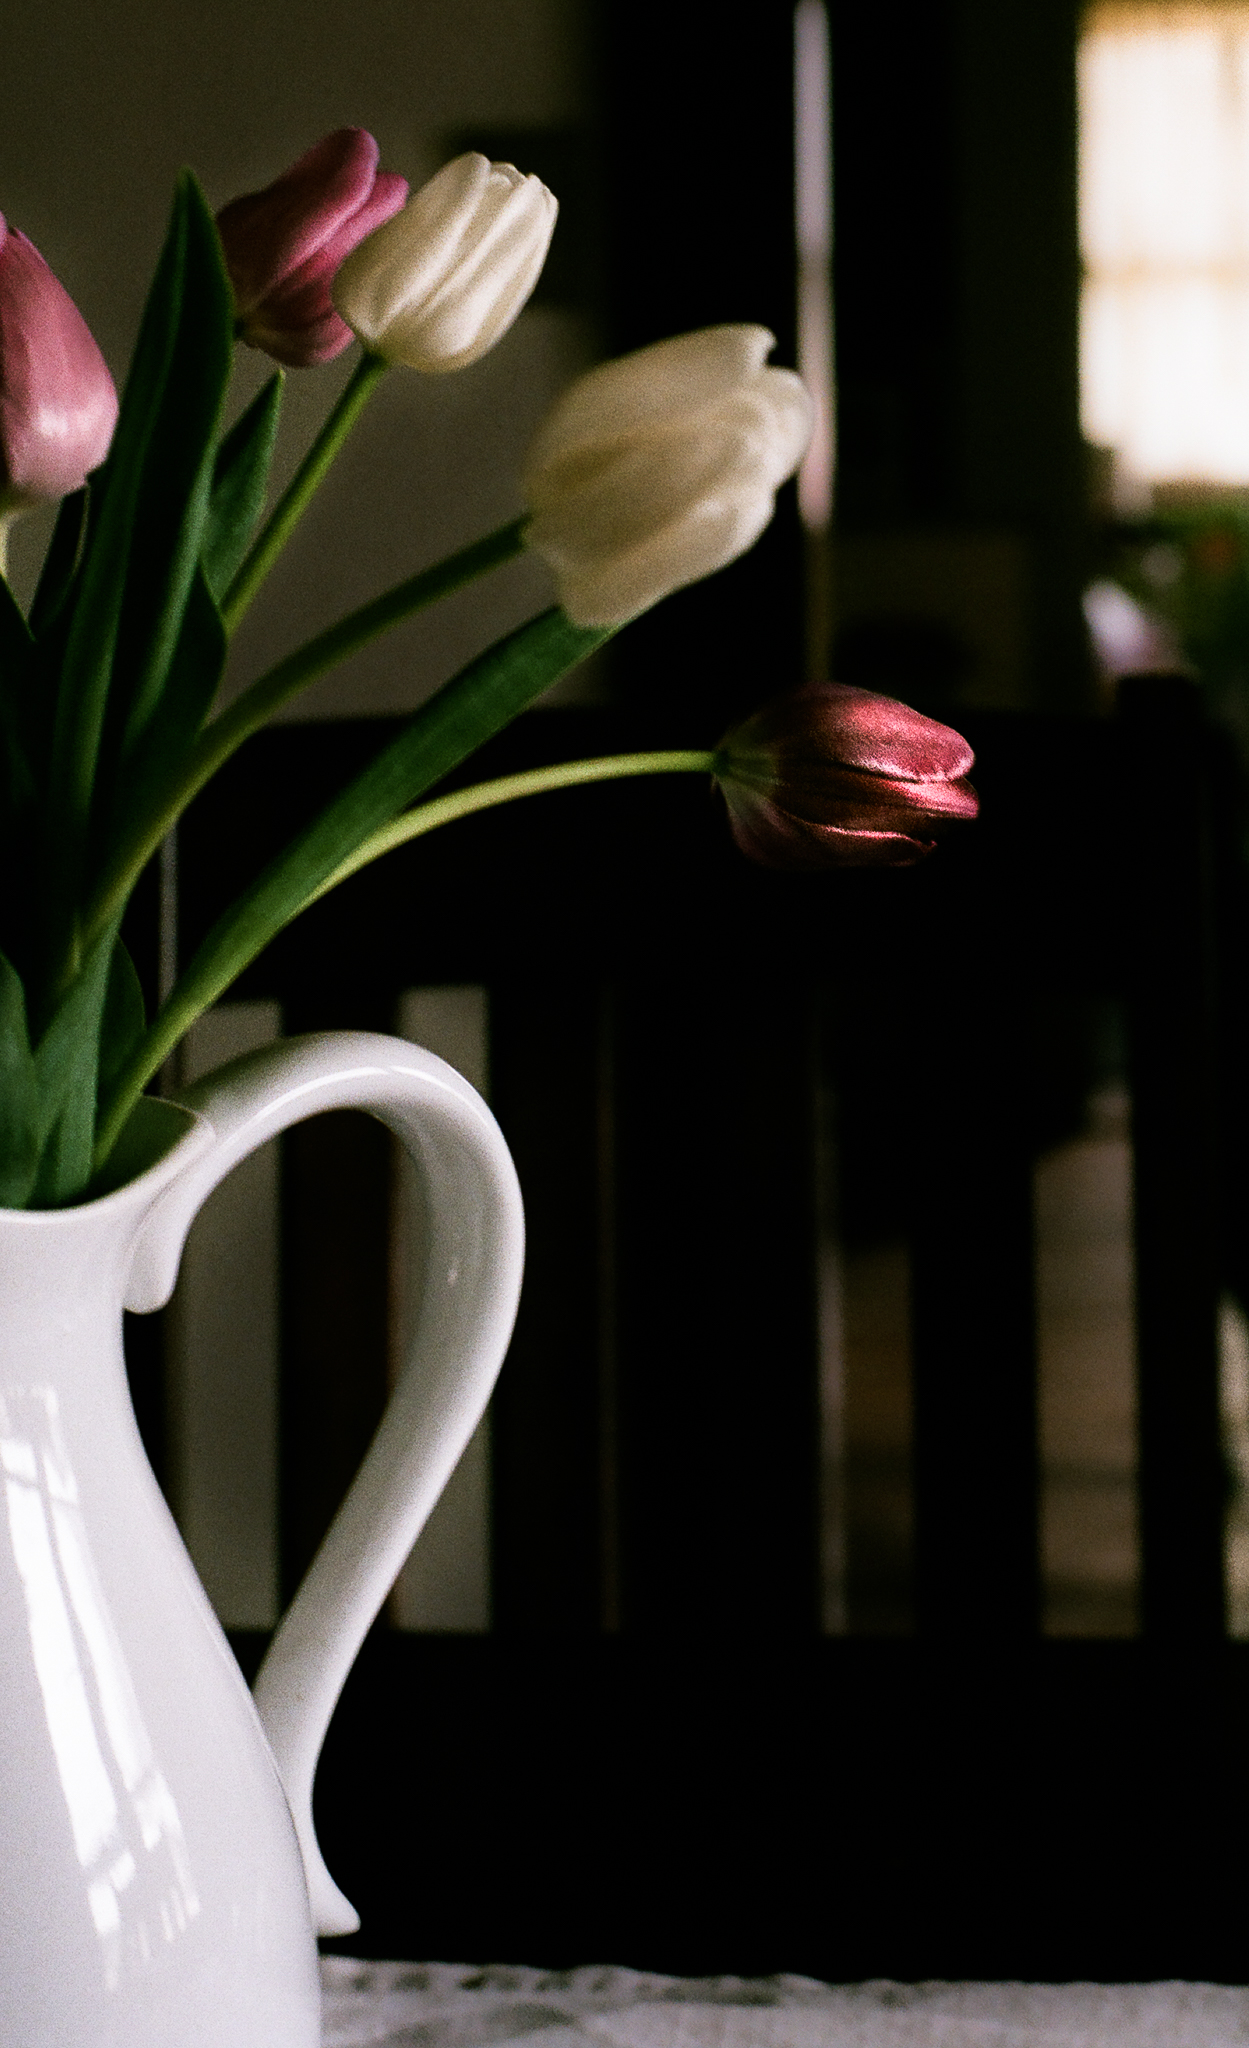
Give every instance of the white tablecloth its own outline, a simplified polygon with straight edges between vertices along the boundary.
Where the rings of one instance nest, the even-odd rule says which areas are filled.
[[[360,1962],[334,1956],[324,1959],[325,2048],[574,2048],[1226,2048],[1249,2043],[1249,1989],[1182,1983],[1144,1985],[902,1984],[884,1982],[835,1987],[797,1976],[682,1980],[605,1966],[558,1973],[520,1967]]]

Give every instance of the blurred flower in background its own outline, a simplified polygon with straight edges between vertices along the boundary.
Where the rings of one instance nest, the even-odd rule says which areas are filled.
[[[1209,714],[1234,733],[1249,769],[1249,517],[1231,505],[1205,510],[1157,512],[1138,520],[1113,522],[1105,529],[1099,566],[1103,572],[1085,589],[1084,609],[1096,663],[1108,695],[1120,676],[1132,673],[1192,673],[1200,683]]]
[[[1099,578],[1088,586],[1083,596],[1083,609],[1099,670],[1108,687],[1124,675],[1144,673],[1174,673],[1189,667],[1174,625],[1130,595],[1123,585],[1108,578]]]

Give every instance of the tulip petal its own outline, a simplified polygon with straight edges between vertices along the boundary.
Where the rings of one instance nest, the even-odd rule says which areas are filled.
[[[274,304],[255,310],[241,326],[241,338],[285,366],[297,368],[312,367],[334,360],[355,340],[352,331],[334,311],[324,279],[316,278],[297,291],[285,291]]]
[[[770,491],[752,497],[701,503],[680,521],[654,532],[632,550],[572,562],[562,569],[552,553],[532,544],[555,568],[563,606],[574,623],[584,626],[620,625],[637,616],[671,592],[711,574],[752,546],[769,523],[774,506]]]
[[[236,198],[216,215],[240,314],[245,316],[277,285],[303,266],[365,204],[374,189],[380,150],[374,138],[361,128],[345,128],[325,137],[265,189]]]
[[[743,748],[783,749],[788,735],[800,724],[802,749],[808,757],[914,782],[945,781],[966,776],[974,764],[974,754],[961,734],[896,701],[871,691],[835,684],[819,684],[763,709],[737,731],[736,742]]]
[[[105,459],[117,418],[118,400],[111,376],[84,319],[31,242],[21,232],[9,229],[0,215],[0,511],[69,494]]]
[[[335,359],[355,339],[352,331],[335,310],[331,296],[332,279],[345,256],[404,205],[408,191],[407,181],[393,173],[379,173],[372,192],[357,212],[344,220],[312,257],[269,293],[244,326],[246,340],[293,367],[311,366]]]
[[[334,287],[334,304],[365,344],[388,359],[428,373],[456,370],[474,361],[502,337],[531,294],[544,262],[557,211],[557,202],[541,181],[470,151],[449,163],[341,266]]]
[[[378,145],[363,129],[343,129],[325,138],[269,187],[231,202],[216,218],[234,291],[240,337],[289,366],[303,367],[331,360],[352,343],[352,332],[335,310],[329,292],[334,275],[349,252],[399,210],[407,196],[407,181],[394,174],[378,172]]]
[[[589,370],[557,400],[531,444],[526,475],[542,471],[549,462],[641,432],[651,432],[686,422],[755,381],[776,341],[762,326],[741,324],[721,326],[672,337]]]
[[[346,257],[368,236],[374,233],[400,210],[407,201],[409,188],[407,179],[393,172],[379,172],[370,193],[353,213],[343,219],[335,230],[329,234],[315,253],[320,274],[332,278]],[[301,275],[306,266],[302,266],[294,275]]]
[[[701,501],[772,491],[789,470],[810,425],[810,402],[800,380],[765,371],[752,388],[729,394],[703,413],[654,433],[637,435],[593,451],[584,445],[550,461],[543,471],[530,464],[526,494],[535,516],[535,535],[563,536],[566,547],[578,556],[633,544],[661,526],[693,512]],[[773,375],[780,379],[781,408],[773,403],[773,387],[762,379]],[[790,405],[794,388],[802,402],[800,411]],[[795,411],[802,431],[792,431]],[[532,542],[545,552],[543,539]]]
[[[429,372],[453,371],[474,362],[502,337],[530,297],[543,267],[556,214],[555,199],[537,179],[527,179],[509,191],[474,246],[463,253],[452,274],[412,319],[398,318],[387,338],[388,349],[410,366]]]
[[[552,565],[568,615],[583,624],[622,624],[673,590],[718,570],[754,543],[772,515],[774,491],[798,463],[810,437],[814,409],[804,385],[793,373],[763,365],[772,338],[765,328],[739,326],[679,337],[588,373],[557,403],[535,439],[526,465],[525,488],[532,514],[525,540]]]
[[[894,831],[821,825],[793,817],[776,806],[742,807],[725,788],[731,832],[740,850],[759,865],[780,870],[813,872],[833,867],[894,867],[914,865],[935,850],[937,842]]]
[[[976,817],[979,799],[961,772],[973,765],[973,755],[960,735],[895,700],[837,685],[816,685],[791,693],[748,719],[722,742],[717,773],[738,845],[753,858],[772,867],[816,868],[833,865],[907,865],[925,856],[945,826]],[[863,767],[857,757],[870,753],[878,765]]]
[[[490,176],[489,159],[473,151],[453,160],[415,193],[401,212],[377,231],[341,265],[333,292],[336,307],[366,345],[377,345],[392,322],[406,310],[424,301],[442,282],[456,256]]]

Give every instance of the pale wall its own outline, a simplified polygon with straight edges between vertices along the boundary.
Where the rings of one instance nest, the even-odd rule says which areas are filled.
[[[308,0],[12,0],[0,13],[0,210],[33,238],[82,308],[119,379],[127,361],[178,168],[191,163],[215,205],[267,181],[322,134],[344,124],[367,126],[380,140],[384,163],[417,184],[444,161],[446,136],[496,128],[565,127],[586,119],[586,89],[576,0]],[[516,473],[529,434],[551,396],[589,357],[591,341],[575,316],[546,308],[528,312],[490,358],[447,380],[393,371],[238,641],[232,677],[236,687],[342,611],[520,510]],[[550,599],[543,571],[526,561],[394,633],[299,701],[295,716],[393,712],[415,704],[466,658]],[[291,373],[283,460],[293,462],[340,384],[351,357],[324,371]],[[14,582],[30,587],[41,524],[32,518],[12,536]],[[241,351],[239,398],[250,394],[269,367],[266,359]]]

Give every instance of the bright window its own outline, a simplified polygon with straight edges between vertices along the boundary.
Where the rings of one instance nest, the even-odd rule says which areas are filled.
[[[1114,450],[1124,480],[1249,484],[1249,4],[1244,0],[1205,0],[1205,4],[1171,4],[1171,0],[1104,0],[1089,11],[1080,50],[1080,213],[1085,272],[1081,348],[1083,422],[1088,440]]]

